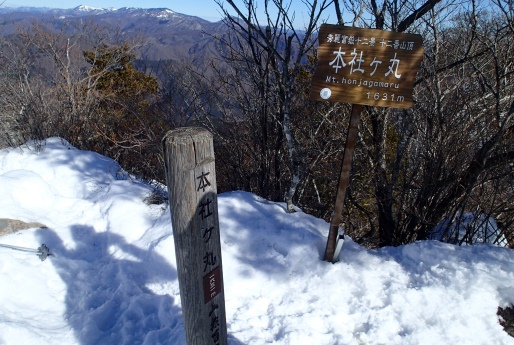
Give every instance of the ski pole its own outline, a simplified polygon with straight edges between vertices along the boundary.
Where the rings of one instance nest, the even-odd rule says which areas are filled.
[[[4,244],[0,244],[0,247],[14,250],[24,252],[32,253],[37,254],[41,261],[45,261],[48,256],[52,255],[50,252],[48,247],[44,244],[43,244],[37,249],[35,249]]]

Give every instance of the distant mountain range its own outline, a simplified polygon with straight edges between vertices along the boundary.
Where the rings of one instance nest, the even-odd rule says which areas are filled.
[[[40,20],[49,24],[56,29],[65,28],[71,31],[86,19],[102,27],[114,29],[119,28],[126,37],[143,36],[145,43],[145,50],[141,53],[143,58],[154,61],[169,60],[181,60],[196,61],[196,64],[202,64],[211,58],[219,55],[219,47],[210,35],[221,36],[227,34],[227,27],[221,22],[210,22],[198,17],[178,13],[166,8],[157,8],[147,9],[135,8],[101,9],[84,6],[79,6],[72,9],[63,9],[28,7],[10,8],[0,7],[0,35],[14,34],[19,26],[24,27],[35,21]]]

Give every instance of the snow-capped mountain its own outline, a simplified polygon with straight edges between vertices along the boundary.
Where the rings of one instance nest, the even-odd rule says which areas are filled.
[[[148,9],[127,7],[119,8],[96,8],[83,5],[70,9],[60,9],[27,7],[13,8],[6,7],[0,8],[0,35],[16,34],[20,27],[27,27],[36,20],[44,22],[45,26],[71,33],[81,27],[82,23],[86,20],[96,25],[109,29],[118,28],[125,37],[143,37],[146,48],[144,58],[151,60],[165,60],[183,58],[204,59],[218,52],[210,35],[220,36],[226,33],[226,26],[220,22],[214,23],[198,17],[179,13],[167,8],[152,8]]]

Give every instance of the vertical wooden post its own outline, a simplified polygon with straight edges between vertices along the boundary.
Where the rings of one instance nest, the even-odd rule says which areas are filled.
[[[363,105],[353,104],[352,109],[343,158],[339,182],[334,209],[332,216],[331,221],[325,254],[325,261],[332,262],[334,261],[334,255],[339,231],[339,227],[341,220],[341,214],[343,209],[346,192],[348,187],[353,155],[358,133],[358,128],[360,121],[360,114],[363,109]]]
[[[168,132],[163,139],[163,147],[173,232],[186,339],[187,345],[227,345],[227,336],[220,239],[214,154],[212,134],[203,128],[181,128]]]

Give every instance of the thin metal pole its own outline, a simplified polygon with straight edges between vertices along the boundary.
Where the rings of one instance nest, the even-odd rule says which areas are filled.
[[[52,255],[54,254],[51,254],[48,247],[44,244],[43,244],[37,249],[35,249],[4,244],[0,244],[0,248],[5,248],[18,251],[31,253],[33,254],[37,254],[41,261],[45,261],[48,256]]]
[[[19,251],[27,252],[32,253],[37,253],[41,252],[37,249],[35,249],[29,248],[16,246],[3,244],[0,244],[0,248],[5,248],[14,250]]]
[[[341,216],[344,204],[346,193],[348,187],[353,155],[358,134],[358,128],[360,121],[360,115],[364,107],[363,105],[353,104],[352,107],[351,115],[344,152],[338,188],[332,216],[325,254],[324,261],[333,262],[335,249],[339,231],[339,226],[341,222]]]

